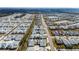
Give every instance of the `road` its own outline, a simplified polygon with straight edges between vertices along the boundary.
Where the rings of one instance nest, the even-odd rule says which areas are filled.
[[[48,28],[45,22],[42,14],[41,13],[41,17],[42,23],[44,27],[47,34],[50,46],[50,47],[52,51],[56,51],[56,47],[55,49],[53,42],[52,41],[52,39],[48,30]]]

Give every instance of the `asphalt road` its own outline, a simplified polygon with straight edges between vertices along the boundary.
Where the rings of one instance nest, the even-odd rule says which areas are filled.
[[[55,51],[56,49],[54,46],[53,41],[52,43],[52,39],[48,30],[47,26],[45,22],[42,14],[41,13],[41,17],[42,23],[44,27],[47,34],[50,46],[51,50],[51,51]]]

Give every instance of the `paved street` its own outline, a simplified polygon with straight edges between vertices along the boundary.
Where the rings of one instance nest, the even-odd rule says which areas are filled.
[[[56,49],[53,44],[51,37],[47,28],[47,24],[46,26],[42,13],[41,16],[41,18],[43,26],[44,26],[45,30],[47,33],[50,46],[51,50],[53,51],[57,50]]]

